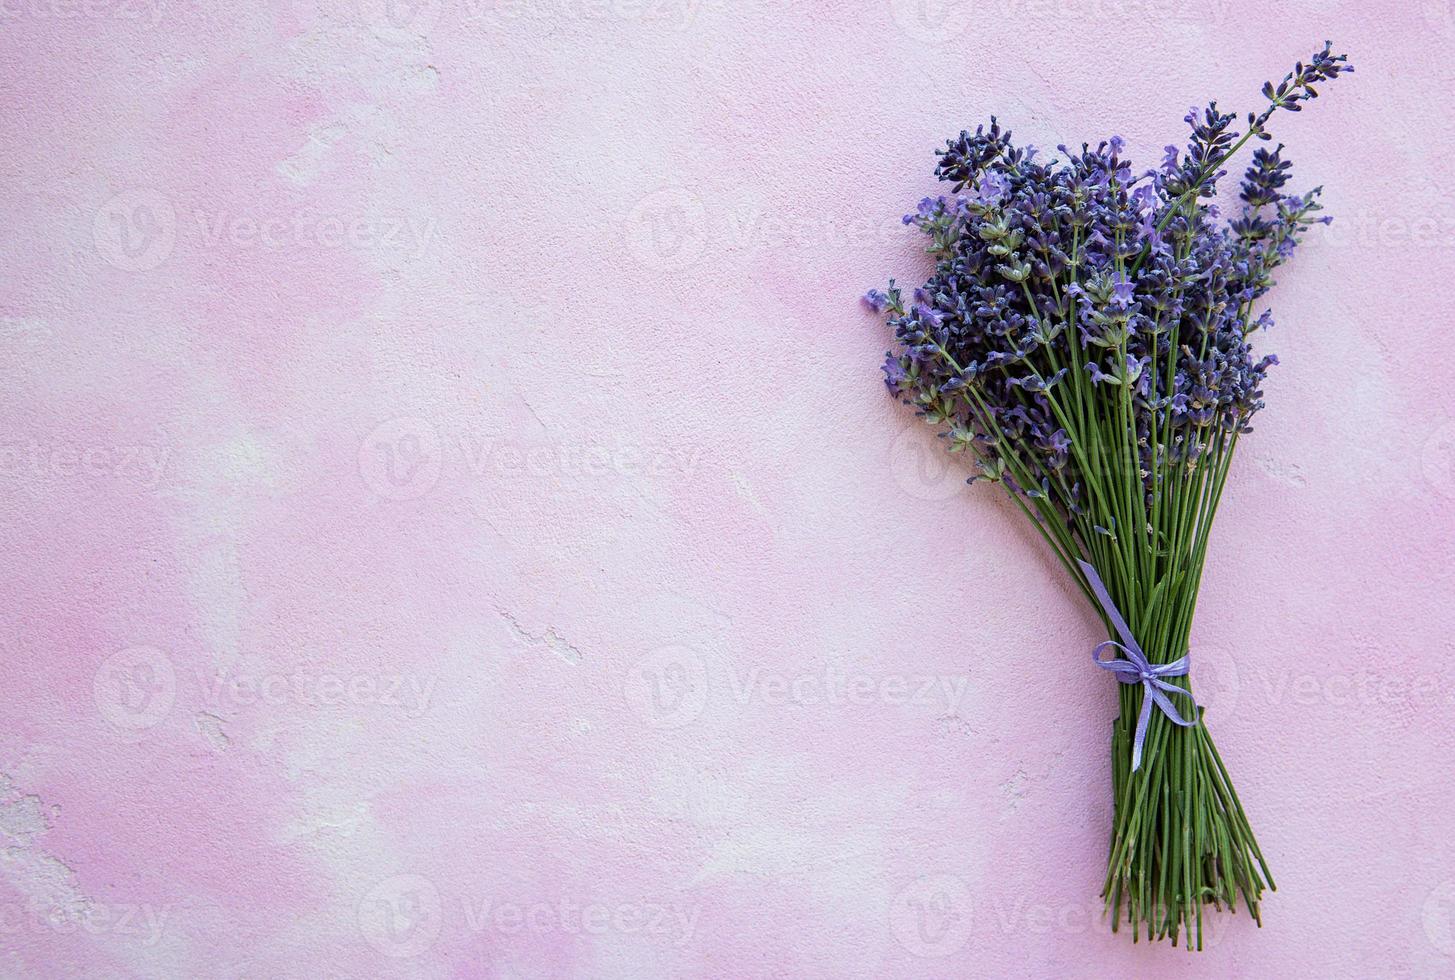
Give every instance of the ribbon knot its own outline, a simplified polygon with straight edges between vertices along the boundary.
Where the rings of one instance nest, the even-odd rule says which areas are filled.
[[[1185,720],[1167,694],[1180,694],[1192,701],[1190,692],[1163,679],[1169,677],[1186,676],[1189,672],[1189,655],[1185,654],[1177,660],[1166,664],[1152,664],[1143,652],[1093,566],[1086,562],[1077,561],[1100,605],[1124,642],[1109,639],[1097,645],[1093,651],[1093,661],[1101,668],[1112,672],[1121,684],[1143,684],[1144,696],[1135,732],[1133,751],[1133,772],[1140,768],[1144,741],[1154,703],[1170,721],[1182,727],[1192,727],[1198,719]],[[1126,658],[1102,659],[1102,651],[1109,647],[1122,651]]]

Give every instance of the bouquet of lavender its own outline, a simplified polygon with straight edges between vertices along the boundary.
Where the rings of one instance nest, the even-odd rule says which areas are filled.
[[[1241,214],[1222,225],[1213,198],[1225,165],[1250,139],[1269,140],[1268,124],[1277,110],[1300,111],[1321,84],[1353,69],[1327,45],[1277,83],[1264,84],[1265,109],[1248,114],[1243,134],[1215,102],[1186,116],[1192,135],[1184,151],[1170,145],[1159,168],[1135,173],[1118,138],[1040,163],[1034,148],[1016,146],[996,122],[948,141],[935,171],[954,193],[925,201],[905,220],[927,234],[936,272],[909,300],[894,284],[865,298],[890,320],[899,347],[883,365],[888,387],[940,431],[950,450],[971,456],[979,479],[1002,485],[1100,615],[1112,638],[1095,648],[1093,660],[1120,680],[1120,714],[1112,728],[1114,818],[1104,895],[1114,931],[1126,916],[1134,934],[1201,947],[1204,904],[1237,910],[1239,895],[1256,921],[1262,891],[1274,885],[1240,802],[1191,694],[1187,646],[1213,520],[1238,440],[1263,404],[1260,390],[1273,356],[1256,359],[1248,338],[1271,325],[1270,312],[1254,310],[1305,231],[1320,220],[1319,189],[1303,195],[1284,193],[1290,167],[1279,147],[1256,149],[1241,185]]]

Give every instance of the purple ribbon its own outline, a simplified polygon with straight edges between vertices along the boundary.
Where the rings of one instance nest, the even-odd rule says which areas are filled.
[[[1093,660],[1099,667],[1113,672],[1122,684],[1142,683],[1144,696],[1136,729],[1133,750],[1133,772],[1140,767],[1144,740],[1154,703],[1172,723],[1184,727],[1192,727],[1198,719],[1185,720],[1166,694],[1180,694],[1192,700],[1190,692],[1161,679],[1189,674],[1189,654],[1167,664],[1154,665],[1149,662],[1117,608],[1093,566],[1086,562],[1077,561],[1099,603],[1124,643],[1109,639],[1097,645],[1093,652]],[[1127,657],[1103,660],[1100,653],[1109,646],[1124,651]]]

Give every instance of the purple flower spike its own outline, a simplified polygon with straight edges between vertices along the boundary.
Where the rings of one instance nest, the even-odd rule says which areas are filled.
[[[1329,80],[1350,70],[1326,48],[1265,92],[1270,110],[1243,116],[1210,105],[1189,110],[1187,145],[1166,144],[1154,169],[1133,169],[1121,134],[1097,144],[1064,145],[1048,160],[1014,141],[995,119],[946,143],[935,170],[951,193],[925,197],[906,220],[926,235],[935,270],[919,290],[869,290],[864,302],[888,317],[898,345],[882,365],[888,387],[932,423],[947,426],[950,447],[973,454],[980,474],[1030,502],[1047,525],[1065,524],[1071,540],[1092,540],[1095,525],[1132,538],[1142,534],[1148,518],[1117,529],[1092,490],[1138,482],[1147,501],[1227,444],[1263,407],[1263,380],[1277,359],[1252,350],[1273,319],[1260,302],[1311,226],[1324,222],[1318,189],[1294,194],[1290,164],[1277,144],[1258,148],[1236,164],[1242,176],[1241,199],[1224,220],[1215,205],[1218,179],[1233,168],[1233,155],[1253,138],[1265,139],[1272,109],[1298,110]],[[1082,437],[1117,451],[1112,465],[1077,452]],[[1109,465],[1127,472],[1088,472],[1083,467]]]

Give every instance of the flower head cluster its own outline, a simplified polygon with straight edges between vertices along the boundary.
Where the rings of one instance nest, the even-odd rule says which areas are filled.
[[[1319,188],[1302,195],[1287,193],[1290,166],[1281,147],[1257,149],[1242,181],[1241,214],[1224,223],[1209,202],[1226,161],[1253,136],[1268,140],[1267,122],[1278,108],[1296,111],[1317,95],[1314,85],[1353,69],[1326,47],[1276,85],[1264,86],[1270,105],[1236,133],[1236,117],[1209,105],[1186,116],[1192,133],[1185,147],[1168,146],[1159,167],[1139,172],[1126,157],[1120,137],[1041,161],[1035,148],[1017,146],[996,120],[948,141],[935,172],[952,193],[925,201],[905,220],[922,230],[937,264],[932,278],[908,294],[894,284],[865,296],[873,308],[888,314],[899,346],[884,363],[885,382],[931,421],[946,425],[951,450],[972,450],[984,475],[1030,497],[1054,495],[1073,513],[1087,504],[1088,469],[1123,447],[1105,445],[1107,431],[1131,447],[1135,472],[1150,496],[1165,468],[1191,463],[1248,426],[1263,404],[1261,387],[1273,357],[1255,357],[1248,336],[1272,321],[1253,306],[1273,284],[1272,275],[1319,217]]]

